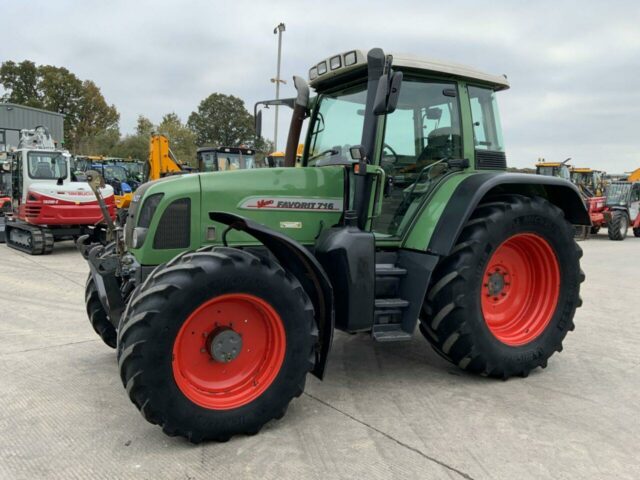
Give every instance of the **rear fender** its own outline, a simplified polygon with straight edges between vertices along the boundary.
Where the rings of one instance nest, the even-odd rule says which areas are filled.
[[[445,256],[449,255],[455,244],[462,229],[478,205],[484,198],[496,194],[519,194],[527,196],[541,196],[561,209],[569,222],[575,225],[591,226],[591,221],[586,206],[576,186],[569,182],[558,178],[538,175],[497,172],[489,172],[471,175],[462,181],[457,187],[440,216],[426,249],[430,253]]]
[[[211,220],[227,225],[233,229],[245,232],[258,240],[267,247],[285,269],[292,273],[300,282],[314,305],[316,322],[319,332],[319,347],[316,351],[316,356],[314,368],[312,372],[317,378],[322,379],[331,345],[334,327],[334,307],[332,286],[324,270],[315,258],[304,246],[292,239],[282,234],[253,221],[238,215],[222,212],[210,212],[209,216]]]

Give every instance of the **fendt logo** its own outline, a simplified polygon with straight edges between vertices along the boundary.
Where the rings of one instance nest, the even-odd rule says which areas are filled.
[[[302,211],[329,212],[340,212],[343,210],[342,199],[330,198],[308,198],[286,197],[248,197],[239,203],[239,209],[262,210]]]
[[[267,200],[261,199],[263,200],[258,200],[256,203],[256,208],[261,209],[259,208],[264,208],[274,204],[274,200]]]

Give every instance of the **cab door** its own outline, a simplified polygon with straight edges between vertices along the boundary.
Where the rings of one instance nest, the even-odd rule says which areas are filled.
[[[373,221],[373,230],[378,238],[400,238],[430,191],[444,171],[444,159],[461,159],[463,152],[461,129],[461,118],[456,83],[404,77],[397,109],[386,117],[380,164],[385,173],[386,179],[380,214]]]
[[[631,192],[629,210],[631,223],[634,223],[637,219],[640,212],[640,183],[634,183],[632,187],[632,191]]]
[[[22,201],[23,189],[23,163],[22,152],[15,152],[11,164],[11,198],[14,211],[17,211]]]

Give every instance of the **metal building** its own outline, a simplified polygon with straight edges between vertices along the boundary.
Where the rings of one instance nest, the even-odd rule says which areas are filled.
[[[45,126],[49,131],[57,145],[64,141],[64,115],[62,114],[36,108],[9,103],[0,103],[0,152],[6,152],[12,147],[17,147],[21,129],[32,129],[38,126]]]

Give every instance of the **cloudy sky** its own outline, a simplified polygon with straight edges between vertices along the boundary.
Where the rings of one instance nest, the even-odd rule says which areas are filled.
[[[240,96],[251,111],[254,101],[274,97],[274,85],[268,80],[275,75],[277,37],[271,32],[280,21],[284,22],[282,78],[306,73],[310,65],[331,54],[354,48],[382,47],[387,51],[403,52],[468,64],[491,73],[507,74],[513,88],[501,94],[501,110],[509,163],[514,166],[531,166],[539,156],[559,161],[571,156],[575,165],[589,165],[617,173],[640,167],[640,58],[640,1],[446,1],[290,1],[122,1],[0,1],[0,9],[5,26],[13,22],[21,28],[5,28],[0,47],[0,61],[29,59],[39,63],[67,67],[81,78],[95,80],[109,102],[115,104],[121,114],[120,131],[130,134],[140,113],[158,122],[164,113],[175,112],[184,120],[209,93],[220,92]],[[280,141],[283,145],[288,121],[282,121]],[[291,82],[284,88],[283,95],[293,96]],[[267,118],[264,133],[272,131]]]

